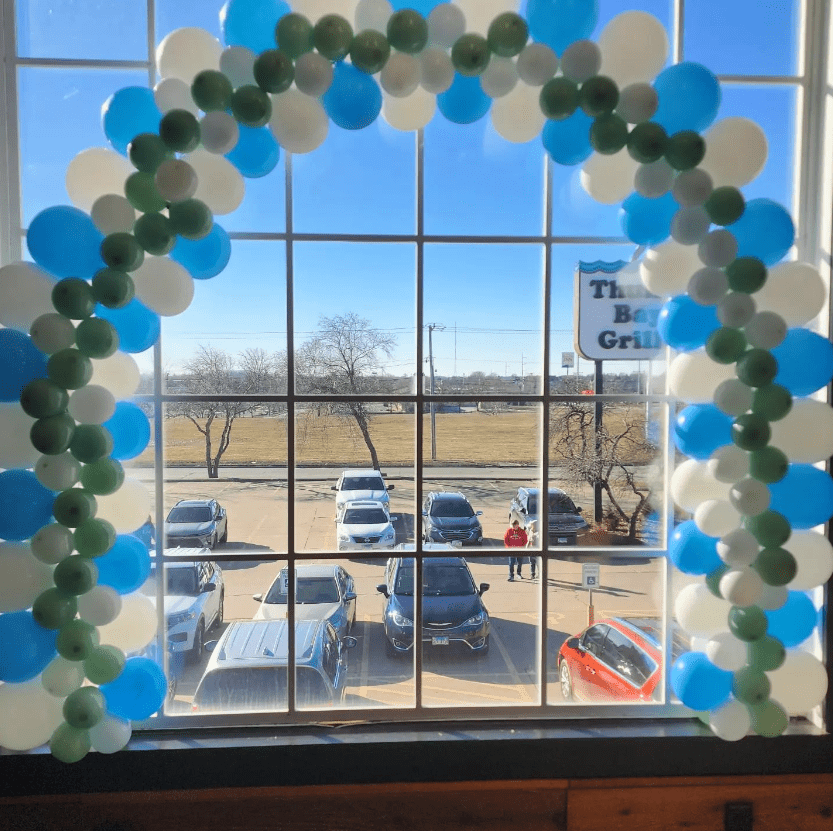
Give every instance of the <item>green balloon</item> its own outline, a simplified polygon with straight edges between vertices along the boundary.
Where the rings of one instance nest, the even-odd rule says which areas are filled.
[[[727,327],[723,327],[714,331],[708,336],[705,347],[707,354],[716,362],[723,364],[735,363],[746,350],[747,344],[746,338],[742,330]]]
[[[248,127],[255,128],[263,126],[268,123],[272,113],[271,99],[260,87],[253,85],[244,85],[235,90],[232,95],[230,104],[232,113],[237,121]]]
[[[590,129],[590,141],[596,151],[603,154],[614,154],[618,152],[626,145],[628,137],[628,125],[621,117],[615,114],[607,114],[595,119]]]
[[[142,264],[144,260],[144,252],[140,244],[132,234],[125,232],[116,232],[105,237],[101,244],[100,250],[102,259],[111,268],[128,272],[137,270]]]
[[[360,70],[369,74],[375,74],[383,68],[389,59],[391,48],[387,39],[382,33],[372,29],[368,29],[356,34],[352,41],[349,54],[353,65]]]
[[[789,718],[783,707],[776,702],[769,700],[758,705],[750,707],[751,722],[753,730],[760,736],[770,738],[780,736],[786,729],[789,723]]]
[[[735,444],[742,449],[748,451],[755,451],[767,446],[772,433],[767,420],[759,416],[749,413],[736,417],[731,427],[732,438]]]
[[[102,318],[90,318],[80,323],[76,330],[76,344],[79,352],[91,358],[100,359],[108,357],[116,352],[119,346],[119,335],[114,326],[108,321]]]
[[[714,224],[724,226],[734,223],[741,217],[745,209],[745,199],[737,188],[729,186],[723,186],[714,189],[703,206]]]
[[[108,308],[121,308],[128,304],[135,295],[135,287],[132,279],[128,273],[109,268],[103,268],[96,273],[92,280],[92,293],[97,302]]]
[[[766,548],[782,546],[789,538],[791,533],[791,527],[786,517],[777,512],[769,510],[744,519],[744,526],[756,539],[760,545]]]
[[[76,348],[66,348],[55,353],[47,360],[47,375],[54,383],[67,389],[77,389],[88,384],[92,376],[93,368],[90,359]]]
[[[74,619],[77,613],[77,597],[54,587],[44,591],[35,600],[32,607],[32,615],[36,622],[41,626],[47,629],[54,630],[61,629],[70,621]]]
[[[161,119],[159,127],[159,135],[166,146],[177,153],[190,153],[199,146],[201,133],[199,121],[190,111],[181,109],[174,109],[167,112]],[[158,208],[154,210],[162,210]]]
[[[313,43],[318,52],[331,61],[337,61],[342,59],[348,54],[353,36],[353,31],[349,22],[344,18],[336,14],[330,14],[322,17],[315,25],[313,31]]]
[[[749,472],[751,477],[761,482],[768,484],[780,481],[786,475],[789,465],[789,461],[784,453],[776,447],[768,446],[751,453],[749,459]]]
[[[78,596],[86,593],[96,585],[98,577],[98,567],[88,558],[72,555],[57,564],[54,570],[53,575],[56,587],[64,593]]]
[[[176,235],[171,226],[169,219],[160,213],[146,213],[139,217],[134,225],[133,233],[140,246],[148,253],[155,256],[163,256],[170,252],[176,241]]]
[[[294,60],[313,49],[314,45],[313,36],[313,27],[310,21],[301,14],[292,12],[280,18],[276,27],[275,38],[278,48]]]
[[[664,129],[658,124],[651,122],[644,122],[634,126],[629,135],[627,145],[628,151],[632,158],[643,164],[655,162],[665,154],[668,143],[668,138]]]
[[[758,606],[741,607],[733,606],[729,612],[728,621],[731,632],[739,639],[746,642],[757,640],[765,635],[768,623],[767,619],[763,611]]]
[[[752,412],[765,418],[769,421],[779,420],[787,415],[791,411],[793,398],[790,391],[780,385],[772,383],[756,388],[753,397]]]
[[[104,696],[96,686],[84,686],[71,693],[66,699],[63,706],[63,714],[66,721],[70,726],[80,729],[90,729],[102,720],[106,712],[106,702]]]
[[[539,101],[542,112],[548,119],[561,120],[566,119],[574,113],[578,105],[579,95],[578,86],[572,81],[563,77],[557,77],[550,80],[543,85],[539,96]]]
[[[748,663],[754,668],[762,672],[774,671],[784,663],[786,656],[786,649],[781,641],[774,637],[768,635],[747,644]]]
[[[89,284],[84,280],[72,276],[61,280],[53,287],[51,297],[54,308],[63,316],[73,320],[79,320],[88,317],[94,313],[96,302]]]
[[[107,520],[96,518],[91,518],[81,523],[75,530],[73,534],[73,540],[74,546],[80,556],[90,558],[95,558],[101,556],[111,549],[116,539],[116,531],[113,525]]]
[[[770,383],[776,375],[778,370],[777,359],[766,349],[754,348],[747,351],[738,361],[736,368],[736,374],[739,379],[748,386],[756,388],[764,386]]]
[[[425,20],[416,10],[406,8],[396,12],[389,18],[387,26],[387,37],[392,47],[400,51],[412,54],[418,53],[426,46],[428,38],[428,28]],[[452,48],[452,57],[455,46],[456,42]]]
[[[294,66],[290,57],[281,51],[275,49],[262,52],[256,60],[254,66],[254,77],[259,87],[266,93],[282,93],[290,87],[294,79]]]
[[[98,645],[100,641],[98,632],[95,626],[81,619],[75,619],[66,624],[58,633],[56,644],[57,650],[60,655],[68,660],[75,661],[84,661]]]
[[[733,291],[750,294],[756,292],[765,284],[767,277],[767,270],[765,265],[758,257],[739,257],[727,266],[726,271],[729,286]],[[712,195],[718,191],[726,189],[718,188]]]
[[[464,34],[454,44],[451,51],[451,60],[456,70],[462,75],[468,77],[480,76],[487,67],[492,53],[485,38],[476,34]]]
[[[208,234],[213,226],[213,217],[209,208],[205,203],[197,199],[189,199],[171,205],[169,209],[169,219],[171,227],[176,233],[185,238],[191,240],[201,239]]]
[[[125,662],[125,655],[122,650],[112,645],[103,645],[94,649],[84,662],[84,666],[86,677],[95,684],[107,684],[115,680],[122,672]]]
[[[30,440],[33,446],[42,454],[51,456],[62,454],[69,449],[76,426],[74,420],[66,413],[37,420],[30,429]]]
[[[729,565],[721,565],[706,576],[705,581],[707,587],[712,594],[718,598],[722,598],[719,588],[720,581],[724,575],[730,571]]]
[[[586,114],[596,117],[611,113],[618,104],[619,96],[619,91],[615,82],[607,76],[598,75],[590,78],[581,85],[579,92],[579,104]]]
[[[123,483],[125,476],[123,467],[119,461],[109,458],[103,458],[96,462],[84,465],[80,474],[80,482],[85,490],[96,495],[108,495],[118,490]]]
[[[130,175],[125,182],[125,196],[135,209],[144,212],[153,212],[163,210],[167,204],[158,191],[156,187],[154,176],[147,173],[137,172]]]
[[[90,463],[95,462],[104,457],[109,456],[113,449],[113,437],[107,428],[98,424],[78,424],[76,428],[69,449],[75,458],[84,463]]]
[[[503,57],[513,57],[519,54],[526,44],[529,36],[528,26],[524,18],[513,12],[506,12],[497,16],[489,26],[487,38],[489,47],[494,54]]]
[[[223,73],[217,70],[207,69],[198,73],[194,78],[191,85],[192,98],[202,112],[223,111],[229,109],[233,88],[231,82]]]
[[[74,763],[79,761],[87,755],[91,747],[88,731],[76,728],[64,722],[55,729],[49,742],[50,753],[58,760],[65,763]]]
[[[142,133],[135,137],[128,146],[128,153],[130,160],[139,171],[153,175],[163,161],[173,158],[173,153],[156,133]]]
[[[694,168],[704,159],[706,146],[704,140],[696,131],[681,131],[674,134],[668,139],[664,154],[669,165],[676,170],[682,171]]]
[[[93,495],[80,488],[71,488],[57,494],[53,507],[53,514],[59,523],[70,528],[76,528],[95,515],[97,508],[97,503]]]
[[[766,674],[758,669],[751,667],[744,667],[734,673],[732,691],[735,698],[749,705],[759,704],[768,700],[771,689],[771,684]]]
[[[779,547],[768,547],[761,550],[752,567],[757,571],[765,583],[772,586],[784,586],[793,580],[797,571],[797,564],[793,555],[786,549]]]
[[[25,385],[21,391],[20,402],[22,409],[29,415],[37,419],[58,415],[65,411],[69,402],[69,396],[66,389],[48,379],[38,378]]]

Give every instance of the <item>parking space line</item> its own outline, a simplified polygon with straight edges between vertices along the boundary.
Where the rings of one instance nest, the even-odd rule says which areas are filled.
[[[522,681],[521,677],[512,661],[508,651],[497,633],[496,628],[492,628],[491,639],[496,644],[509,672],[510,677],[512,677],[516,685],[523,687],[523,692],[529,702],[533,700],[526,691],[525,686]]]

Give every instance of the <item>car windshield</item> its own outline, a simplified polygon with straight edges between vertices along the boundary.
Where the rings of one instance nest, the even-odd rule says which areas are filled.
[[[198,596],[199,590],[196,572],[193,567],[166,567],[167,580],[166,595],[172,595]],[[152,597],[156,595],[156,582],[157,572],[155,566],[151,570],[149,578],[141,588],[143,594]]]
[[[296,603],[301,604],[330,604],[339,602],[339,593],[334,577],[300,577],[297,582]],[[267,595],[264,602],[271,604],[287,604],[287,595],[283,588],[286,576],[286,572],[281,572],[279,578],[274,582]]]
[[[449,596],[472,595],[476,590],[471,576],[465,565],[459,564],[437,564],[425,563],[423,569],[423,596]],[[405,595],[413,595],[414,578],[412,565],[404,565],[399,570],[394,591],[398,594]]]
[[[195,523],[208,521],[212,518],[211,509],[206,506],[179,506],[172,509],[168,516],[168,522],[177,523]]]
[[[559,513],[576,513],[576,507],[570,498],[565,494],[549,494],[549,510],[550,514]],[[528,500],[528,513],[534,515],[538,513],[537,502],[538,498],[537,495],[530,494]]]
[[[474,516],[474,512],[471,506],[466,500],[460,499],[440,499],[433,502],[430,513],[432,516],[448,518],[465,518]]]
[[[345,477],[342,483],[341,489],[346,491],[353,490],[385,490],[384,481],[379,476],[364,476],[362,477]]]
[[[357,525],[382,524],[388,522],[388,518],[383,509],[377,508],[356,508],[346,510],[342,521],[344,524]]]
[[[286,690],[287,674],[285,666],[269,667],[240,667],[216,670],[206,675],[202,680],[192,702],[201,711],[267,711],[287,709],[287,694]],[[296,697],[298,706],[326,706],[332,703],[327,687],[319,673],[312,668],[298,667],[296,679]]]

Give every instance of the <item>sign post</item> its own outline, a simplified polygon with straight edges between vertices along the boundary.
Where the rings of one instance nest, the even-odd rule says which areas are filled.
[[[582,587],[588,589],[589,593],[588,606],[588,626],[594,624],[593,590],[598,587],[599,583],[600,567],[598,563],[585,563],[582,563]]]

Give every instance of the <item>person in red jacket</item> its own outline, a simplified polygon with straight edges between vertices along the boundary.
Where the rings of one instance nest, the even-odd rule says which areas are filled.
[[[526,547],[528,540],[527,532],[521,527],[519,522],[516,518],[504,536],[504,543],[507,548],[512,549],[521,549]],[[521,556],[515,556],[509,555],[509,574],[508,581],[514,581],[514,574],[516,569],[519,580],[522,579],[521,566],[525,558]]]

